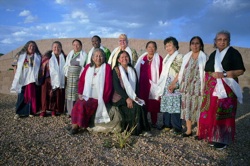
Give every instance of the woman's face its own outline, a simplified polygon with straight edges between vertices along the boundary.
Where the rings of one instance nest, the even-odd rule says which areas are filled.
[[[146,49],[149,55],[154,55],[155,51],[156,53],[156,48],[154,44],[153,43],[149,43]]]
[[[219,34],[216,39],[215,42],[216,47],[221,51],[225,49],[225,48],[229,46],[229,40],[227,36],[228,35],[223,34]]]
[[[118,62],[123,66],[127,66],[129,62],[129,55],[128,57],[127,53],[122,53],[118,59]]]
[[[53,51],[55,55],[60,55],[62,50],[61,46],[57,43],[54,43],[52,47],[52,51]]]
[[[75,52],[80,52],[82,49],[82,47],[78,41],[74,41],[73,44],[74,53]]]
[[[27,53],[31,55],[32,54],[34,54],[36,49],[36,45],[34,43],[30,43],[28,46]]]
[[[172,41],[167,43],[166,42],[165,48],[168,54],[171,55],[177,50]]]
[[[190,48],[193,53],[196,53],[200,51],[201,49],[201,44],[199,40],[200,39],[194,38],[191,42]]]
[[[97,67],[101,66],[104,62],[104,58],[101,52],[100,51],[96,51],[92,57],[92,59],[95,65],[95,67]]]
[[[125,49],[127,46],[127,40],[124,38],[119,38],[119,46],[123,49]]]

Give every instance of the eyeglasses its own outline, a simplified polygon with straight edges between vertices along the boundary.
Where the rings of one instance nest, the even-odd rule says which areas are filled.
[[[120,43],[125,42],[127,41],[125,40],[119,40]]]

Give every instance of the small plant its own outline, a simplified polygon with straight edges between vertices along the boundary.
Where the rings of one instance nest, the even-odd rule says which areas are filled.
[[[115,134],[116,138],[116,146],[120,148],[124,148],[125,146],[129,145],[129,139],[132,133],[135,129],[137,125],[136,125],[133,127],[129,130],[128,131],[128,127],[127,125],[126,130],[121,133],[116,132]]]

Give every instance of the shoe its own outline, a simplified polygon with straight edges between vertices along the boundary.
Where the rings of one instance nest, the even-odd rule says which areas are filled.
[[[182,137],[188,137],[192,136],[192,133],[188,134],[184,133],[182,133]]]
[[[194,138],[196,140],[202,140],[202,138],[198,138],[200,137],[196,135]]]
[[[45,117],[46,113],[44,110],[43,112],[41,112],[39,116],[42,118]]]
[[[70,131],[72,128],[72,126],[68,126],[64,127],[65,130]]]
[[[70,135],[74,135],[78,133],[78,129],[71,128],[69,132]]]
[[[66,117],[68,118],[72,118],[70,117],[72,116],[67,114]]]
[[[151,137],[153,135],[149,132],[143,132],[142,136],[143,135],[145,137]]]
[[[16,114],[14,117],[15,121],[16,120],[20,118],[20,115]]]
[[[227,146],[227,144],[219,143],[215,143],[214,146],[214,148],[218,150],[222,150],[226,148]]]
[[[31,114],[28,116],[31,117],[31,118],[35,116]]]
[[[162,130],[166,132],[168,132],[173,128],[169,127],[168,127],[164,125],[161,127],[161,131]]]
[[[217,143],[215,142],[208,142],[208,145],[212,147]]]
[[[179,135],[182,133],[180,130],[174,129],[173,132],[174,133],[172,134]]]
[[[54,111],[52,111],[51,114],[52,117],[55,117],[56,116],[56,112]]]

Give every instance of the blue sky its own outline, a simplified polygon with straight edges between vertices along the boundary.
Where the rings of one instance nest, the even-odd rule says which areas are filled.
[[[250,0],[131,0],[38,0],[0,0],[0,53],[7,53],[23,45],[29,40],[36,40],[54,38],[75,38],[90,37],[94,35],[98,35],[103,38],[117,38],[120,33],[126,33],[129,38],[150,39],[148,40],[158,39],[162,40],[169,36],[175,36],[179,42],[188,42],[193,36],[197,35],[201,37],[205,43],[213,43],[213,39],[217,31],[225,29],[231,32],[231,45],[236,46],[250,48]]]

